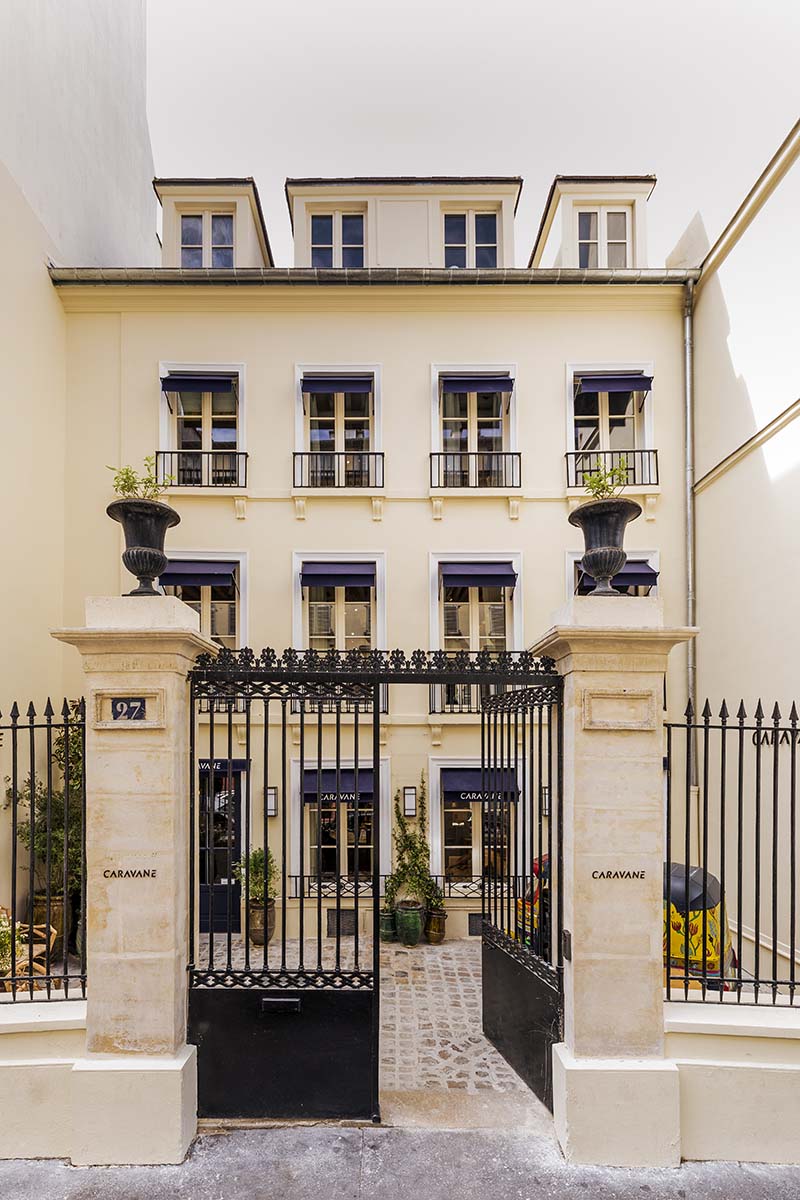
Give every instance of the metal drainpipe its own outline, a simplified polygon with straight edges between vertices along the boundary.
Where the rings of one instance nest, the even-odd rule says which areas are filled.
[[[685,539],[686,547],[687,587],[686,620],[690,628],[696,624],[696,599],[695,544],[696,540],[694,483],[695,475],[693,353],[694,281],[686,281],[684,289],[683,323],[685,436],[685,483],[686,517]],[[696,665],[696,652],[694,640],[690,640],[687,645],[687,698],[692,704],[696,722],[697,716]],[[691,768],[691,786],[697,786],[697,742],[695,733],[692,739],[694,743]]]

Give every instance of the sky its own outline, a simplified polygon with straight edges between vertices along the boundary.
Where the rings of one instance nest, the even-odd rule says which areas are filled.
[[[655,173],[659,179],[648,208],[650,265],[661,265],[696,212],[700,212],[712,242],[797,119],[800,4],[793,0],[562,0],[546,5],[534,0],[358,0],[148,0],[148,107],[156,171],[162,175],[253,175],[258,185],[277,265],[291,265],[291,234],[282,183],[287,175],[520,174],[525,181],[516,228],[516,265],[526,265],[550,182],[555,174]]]

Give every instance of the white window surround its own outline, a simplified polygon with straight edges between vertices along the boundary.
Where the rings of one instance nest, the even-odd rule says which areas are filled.
[[[309,549],[292,553],[292,642],[295,649],[301,650],[306,648],[306,628],[303,609],[303,590],[301,584],[301,570],[303,561],[338,563],[343,562],[363,562],[375,564],[374,636],[376,648],[387,648],[386,556],[384,551],[359,552],[346,549],[318,551]]]
[[[566,416],[565,433],[565,448],[567,453],[574,452],[574,378],[576,374],[590,373],[605,374],[623,374],[629,372],[641,373],[648,377],[655,377],[655,369],[653,361],[637,360],[607,362],[593,361],[570,362],[566,364],[565,390],[566,396],[565,412]],[[645,397],[642,415],[642,433],[644,444],[640,449],[656,449],[654,426],[654,404],[656,383],[655,378],[652,387]]]
[[[382,405],[381,364],[359,363],[295,363],[295,451],[299,453],[307,451],[302,386],[302,380],[305,374],[350,374],[373,375],[373,407],[371,452],[382,452]],[[363,489],[358,489],[362,495]]]
[[[518,391],[516,363],[431,363],[431,453],[442,453],[440,376],[446,374],[478,375],[483,374],[508,374],[514,381],[513,391],[509,394],[508,433],[508,445],[504,449],[509,452],[516,452],[518,442],[517,397]]]
[[[363,220],[363,267],[369,266],[368,251],[368,243],[369,235],[367,205],[363,202],[355,201],[351,203],[332,200],[328,202],[305,204],[306,222],[306,242],[308,250],[308,264],[311,265],[314,246],[312,235],[312,217],[317,216],[331,216],[333,220],[333,238],[332,251],[334,268],[342,270],[342,216],[361,216]]]
[[[441,563],[454,562],[485,562],[510,561],[517,576],[517,582],[510,600],[511,620],[507,632],[507,650],[512,651],[524,650],[522,593],[523,581],[522,551],[511,551],[498,548],[490,551],[478,551],[470,549],[448,552],[429,552],[429,644],[431,650],[441,650],[439,568]]]
[[[184,548],[180,550],[170,550],[168,556],[171,561],[235,561],[238,565],[239,604],[238,609],[238,647],[248,646],[249,616],[248,569],[249,551],[210,549],[196,549],[188,550]]]
[[[575,568],[583,556],[583,550],[567,550],[565,564],[565,594],[568,602],[575,594]],[[655,572],[660,572],[660,552],[656,550],[628,549],[628,560],[645,561]],[[658,581],[650,593],[650,597],[658,597],[660,595]]]
[[[247,452],[246,427],[246,368],[244,363],[221,362],[211,363],[166,360],[159,362],[157,384],[160,397],[159,424],[159,450],[166,451],[175,450],[174,439],[175,424],[165,394],[161,389],[161,379],[168,374],[179,373],[193,373],[202,374],[229,373],[238,377],[237,432],[237,452]]]
[[[391,831],[392,827],[391,812],[392,783],[391,778],[391,760],[389,756],[380,758],[380,782],[379,805],[380,829],[378,860],[381,874],[387,873],[391,868]],[[302,819],[302,808],[300,770],[299,758],[290,761],[290,818],[293,828],[299,828],[298,820]],[[289,873],[293,875],[301,875],[300,864],[300,854],[299,839],[291,837]],[[336,769],[336,759],[322,758],[321,769]],[[359,756],[360,770],[372,770],[373,761]],[[340,758],[341,769],[354,769],[354,758]],[[304,769],[316,769],[317,761],[307,758],[303,763]]]
[[[503,205],[496,202],[481,204],[470,201],[449,200],[440,202],[440,211],[438,239],[441,250],[441,262],[444,267],[445,244],[444,221],[445,215],[466,215],[467,259],[467,269],[475,269],[475,215],[490,214],[496,216],[496,248],[498,269],[504,267],[504,254]]]
[[[481,769],[481,758],[445,756],[428,756],[428,767],[429,820],[430,870],[433,875],[443,875],[443,797],[441,785],[441,773],[443,769]],[[518,840],[518,859],[525,873],[529,858],[527,845],[522,841],[522,825],[520,820],[516,833]],[[453,883],[453,894],[457,894],[457,884]]]

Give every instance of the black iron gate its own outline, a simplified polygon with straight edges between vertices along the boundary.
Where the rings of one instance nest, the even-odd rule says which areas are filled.
[[[190,963],[189,1040],[198,1045],[199,1115],[218,1117],[298,1117],[379,1119],[379,944],[381,812],[380,718],[393,684],[473,685],[483,694],[534,688],[555,697],[559,686],[551,662],[527,654],[355,651],[347,653],[222,651],[217,659],[202,658],[191,675]],[[215,881],[215,919],[200,925],[200,882]],[[222,787],[200,787],[200,763],[207,763]],[[516,949],[526,954],[524,938]]]
[[[552,1110],[552,1046],[562,1039],[563,820],[562,815],[562,720],[560,679],[548,685],[518,689],[484,699],[481,730],[484,877],[482,937],[483,1023],[484,1033],[543,1102]]]

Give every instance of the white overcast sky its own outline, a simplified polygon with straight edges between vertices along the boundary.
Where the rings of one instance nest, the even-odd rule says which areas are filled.
[[[696,211],[700,210],[712,242],[797,118],[800,2],[789,0],[554,0],[321,0],[148,0],[149,113],[156,172],[162,175],[253,175],[259,187],[276,262],[291,264],[291,238],[282,184],[286,175],[520,174],[525,182],[517,222],[517,266],[526,264],[548,187],[555,173],[656,173],[659,181],[649,205],[650,262],[661,264]]]

